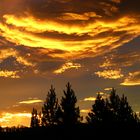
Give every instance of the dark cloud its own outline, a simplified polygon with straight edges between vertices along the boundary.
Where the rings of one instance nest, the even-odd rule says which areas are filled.
[[[36,35],[43,38],[51,38],[58,39],[64,41],[78,41],[85,40],[94,39],[94,38],[87,34],[84,34],[79,36],[75,34],[72,34],[70,35],[62,33],[58,34],[58,32],[45,32],[43,33],[38,33],[34,34]]]
[[[36,17],[41,18],[50,18],[55,20],[55,18],[59,17],[64,13],[77,13],[82,14],[86,12],[94,12],[98,15],[101,15],[103,19],[104,18],[108,18],[108,19],[112,18],[116,18],[121,16],[125,14],[125,15],[134,14],[132,15],[139,14],[140,11],[139,6],[139,0],[133,0],[135,1],[129,0],[121,0],[117,2],[114,0],[88,0],[84,1],[80,0],[72,1],[74,0],[65,0],[67,1],[59,0],[34,0],[11,0],[13,1],[5,0],[1,0],[0,3],[0,9],[1,9],[0,13],[3,14],[12,14],[21,15],[26,13],[26,12],[30,13]],[[94,18],[93,21],[95,18],[94,16]]]
[[[131,14],[138,14],[139,16],[140,11],[139,4],[139,0],[132,0],[134,1],[130,0],[122,0],[121,4],[120,5],[120,14],[121,12],[128,15]]]
[[[126,67],[130,69],[131,69],[131,66],[133,71],[135,67],[137,69],[139,65],[140,61],[140,50],[139,45],[140,37],[138,37],[128,43],[117,49],[105,55],[106,56],[104,60],[103,62],[102,60],[102,64],[108,64],[104,66],[104,68],[107,67],[105,68],[114,67],[116,68],[117,67],[126,68]]]
[[[19,70],[24,68],[25,66],[21,64],[18,62],[17,62],[16,58],[11,56],[12,57],[9,57],[3,60],[0,64],[0,69],[2,70],[15,71]]]
[[[36,66],[39,71],[42,72],[53,72],[53,71],[58,69],[61,65],[65,63],[64,61],[48,61],[44,62],[46,61],[42,62],[44,61],[41,62]]]

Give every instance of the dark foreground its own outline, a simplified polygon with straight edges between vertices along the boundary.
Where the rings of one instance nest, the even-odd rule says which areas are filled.
[[[112,140],[116,139],[120,139],[120,140],[128,138],[131,139],[136,139],[138,136],[138,140],[140,136],[140,128],[139,126],[135,127],[120,126],[118,127],[106,127],[108,126],[102,127],[90,127],[85,125],[81,125],[79,126],[68,127],[62,126],[57,126],[45,128],[42,127],[38,128],[22,128],[10,130],[10,129],[5,132],[1,132],[0,135],[0,140],[5,140],[9,139],[14,140],[23,140],[21,139],[29,140],[29,139],[33,140],[37,139],[42,140],[40,139],[47,140],[70,140],[68,139],[73,140],[77,139],[78,140],[83,139],[87,140],[94,139],[104,139],[104,140],[108,139],[112,139]]]

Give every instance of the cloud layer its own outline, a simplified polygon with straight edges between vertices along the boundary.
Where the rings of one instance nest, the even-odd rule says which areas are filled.
[[[99,55],[121,46],[125,43],[140,35],[138,9],[136,10],[131,6],[132,9],[129,8],[128,15],[125,10],[126,4],[130,5],[132,3],[128,1],[103,0],[97,1],[96,0],[80,1],[81,0],[75,1],[71,0],[65,1],[56,1],[58,0],[47,1],[43,0],[39,1],[35,1],[31,0],[27,1],[25,0],[21,1],[13,0],[14,4],[8,11],[5,5],[11,5],[9,1],[1,1],[1,6],[3,6],[1,14],[0,32],[2,37],[11,42],[17,45],[30,46],[28,47],[38,48],[42,47],[48,50],[58,50],[64,53],[54,53],[52,57],[59,57],[65,59],[67,58],[92,57]],[[23,9],[24,5],[26,7]]]

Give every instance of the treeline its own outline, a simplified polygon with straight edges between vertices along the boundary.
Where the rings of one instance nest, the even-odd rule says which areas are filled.
[[[60,101],[58,99],[56,95],[55,88],[51,87],[48,93],[45,101],[42,107],[42,111],[38,113],[37,109],[33,108],[32,112],[31,123],[31,127],[29,128],[24,127],[18,128],[9,128],[0,130],[0,139],[10,139],[19,140],[24,139],[22,140],[29,139],[46,139],[50,140],[51,139],[59,140],[76,139],[87,139],[85,140],[92,139],[124,139],[131,138],[135,139],[135,138],[139,137],[140,127],[140,122],[139,118],[136,114],[132,109],[128,102],[127,97],[123,95],[121,97],[116,94],[116,90],[112,88],[112,90],[108,97],[101,96],[99,93],[96,98],[96,99],[91,108],[91,111],[87,114],[85,123],[82,122],[83,118],[80,114],[80,110],[77,104],[77,99],[74,91],[69,82],[66,86],[66,90],[62,91],[65,92]]]
[[[122,95],[122,97],[120,97],[116,94],[116,90],[114,89],[113,88],[108,98],[103,98],[99,93],[97,96],[95,101],[92,106],[91,110],[88,114],[86,118],[86,122],[83,124],[82,120],[83,118],[80,114],[80,110],[78,106],[76,105],[77,101],[77,99],[75,93],[70,84],[69,82],[66,86],[66,90],[63,90],[64,94],[62,98],[59,103],[57,96],[56,97],[55,87],[54,89],[52,85],[48,93],[45,101],[42,108],[42,112],[38,113],[37,109],[33,108],[32,113],[31,122],[31,126],[32,128],[43,127],[48,127],[61,126],[70,127],[82,125],[86,125],[86,127],[102,128],[103,127],[113,128],[124,127],[130,127],[130,128],[139,126],[139,119],[135,112],[133,111],[131,106],[129,104],[126,96]]]

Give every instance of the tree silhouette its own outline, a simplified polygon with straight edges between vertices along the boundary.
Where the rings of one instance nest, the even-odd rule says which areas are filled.
[[[38,116],[37,109],[33,108],[32,113],[31,121],[31,125],[32,129],[34,127],[39,127],[39,123],[40,123]]]
[[[47,95],[46,99],[44,103],[44,106],[42,108],[42,124],[43,126],[52,125],[56,124],[56,112],[58,108],[58,100],[56,96],[55,89],[55,87],[54,89],[52,85],[51,88]]]
[[[94,104],[92,105],[92,109],[90,113],[89,112],[87,118],[86,118],[88,123],[93,125],[98,126],[104,125],[109,126],[115,125],[113,126],[119,125],[123,125],[125,126],[131,124],[132,126],[132,124],[136,125],[138,121],[138,117],[136,115],[133,111],[127,100],[127,96],[126,98],[124,95],[120,98],[116,93],[116,90],[114,89],[112,89],[111,93],[108,99],[103,99],[101,95],[98,94]]]
[[[121,100],[119,96],[116,94],[116,91],[113,87],[109,97],[109,107],[112,112],[113,116],[112,114],[112,120],[114,124],[118,124],[119,119],[118,115],[120,114],[118,114],[120,109],[120,104]]]
[[[90,113],[88,113],[88,116],[86,118],[88,123],[92,125],[99,126],[105,124],[109,124],[110,118],[112,115],[111,111],[110,111],[108,106],[109,104],[108,100],[106,99],[105,101],[100,94],[98,94],[96,100],[95,99],[95,104],[92,105],[92,109]]]
[[[137,123],[137,119],[133,111],[131,106],[129,104],[127,100],[127,96],[126,98],[123,94],[120,101],[120,107],[118,111],[118,121],[119,119],[120,123],[131,124],[131,125]]]
[[[66,92],[64,89],[64,98],[63,96],[61,101],[62,113],[62,120],[64,124],[70,126],[70,125],[74,125],[78,123],[79,123],[80,119],[80,112],[79,107],[76,107],[77,99],[73,90],[71,87],[70,83],[69,82],[66,86]]]
[[[56,119],[55,119],[57,124],[59,125],[63,124],[63,113],[60,105],[59,105],[57,110],[56,113]]]
[[[113,113],[113,115],[115,123],[120,124],[130,124],[128,123],[134,124],[132,123],[136,124],[138,120],[138,117],[137,117],[132,109],[132,108],[129,104],[127,100],[127,96],[126,98],[123,94],[121,98],[116,94],[116,90],[114,89],[112,89],[110,96],[110,108]]]

